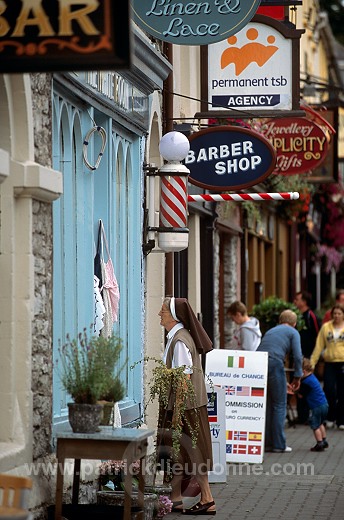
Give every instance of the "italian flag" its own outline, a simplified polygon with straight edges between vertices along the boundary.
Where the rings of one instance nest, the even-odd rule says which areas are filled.
[[[228,356],[228,365],[226,365],[230,368],[244,368],[245,358],[242,356]]]

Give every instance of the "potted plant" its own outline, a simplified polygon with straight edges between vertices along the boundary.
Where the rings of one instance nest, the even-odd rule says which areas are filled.
[[[98,398],[97,402],[103,406],[103,415],[100,425],[109,425],[112,415],[114,405],[124,397],[124,388],[120,376],[121,368],[118,368],[119,364],[119,359],[122,348],[122,344],[120,339],[113,335],[108,338],[100,336],[97,340],[98,347],[103,360],[106,365],[103,371],[103,385],[102,390]]]
[[[187,417],[185,415],[187,400],[196,411],[197,405],[195,392],[193,384],[190,378],[184,373],[185,367],[183,366],[169,369],[162,360],[150,357],[146,357],[137,363],[153,361],[155,364],[148,381],[149,392],[146,407],[157,398],[163,409],[167,409],[169,401],[171,388],[176,397],[173,403],[173,409],[174,425],[172,431],[172,452],[177,458],[180,450],[180,442],[182,434],[182,426]],[[199,428],[199,422],[196,417],[195,423],[191,429],[191,436],[193,445],[196,446]],[[134,368],[136,364],[130,367]],[[194,370],[198,369],[194,366]]]
[[[163,518],[166,514],[168,514],[172,511],[173,503],[167,495],[159,495],[158,498],[155,508],[153,516],[155,517],[153,518],[159,519]]]
[[[101,462],[99,469],[99,490],[97,494],[97,503],[103,505],[109,505],[122,506],[124,502],[125,477],[128,471],[132,476],[133,490],[132,497],[134,506],[138,505],[137,498],[138,500],[138,480],[135,476],[139,474],[140,465],[140,461],[135,461],[128,467],[125,460],[109,460]],[[168,496],[161,505],[156,493],[150,492],[144,492],[144,516],[145,520],[150,520],[159,513],[161,515],[163,511],[168,511]],[[157,517],[162,519],[162,516]]]
[[[112,417],[114,405],[123,398],[123,387],[122,383],[119,378],[109,382],[109,388],[101,394],[97,402],[103,407],[103,414],[102,419],[100,425],[107,425],[111,424]]]
[[[61,367],[60,372],[61,382],[63,387],[73,399],[74,403],[68,403],[69,419],[73,431],[91,433],[97,430],[102,418],[103,406],[98,402],[101,397],[111,395],[115,400],[120,400],[124,394],[124,389],[120,377],[121,367],[119,367],[119,359],[122,348],[121,339],[114,335],[107,338],[100,336],[93,336],[84,329],[76,339],[71,339],[67,334],[66,343],[59,348],[60,358],[59,362]]]
[[[160,455],[160,447],[161,439],[167,434],[168,439],[165,438],[163,444],[167,441],[165,456],[168,452],[168,457],[178,461],[179,451],[180,453],[183,430],[183,424],[187,423],[189,428],[192,445],[196,447],[200,425],[197,410],[197,403],[195,391],[192,381],[185,373],[185,367],[168,368],[162,360],[151,357],[146,357],[131,366],[131,370],[139,363],[144,363],[153,362],[154,365],[147,378],[148,396],[147,400],[145,404],[146,409],[156,398],[159,401],[160,409],[157,428],[158,434],[156,440],[156,449],[154,454],[147,458],[147,463],[149,468],[148,475],[146,472],[146,490],[157,494],[157,495],[169,496],[171,492],[169,483],[171,479],[171,467],[168,463],[164,468],[160,468],[164,474],[164,483],[161,485],[155,483],[155,478],[159,467]],[[166,423],[163,411],[168,407],[171,389],[175,396],[171,403],[173,407],[173,427]],[[196,411],[193,424],[188,421],[187,408],[187,404]],[[213,384],[210,378],[206,376],[208,384],[213,388]],[[191,367],[195,370],[201,370],[196,367]],[[214,399],[214,392],[210,400]],[[161,505],[162,511],[164,511],[163,505]],[[187,485],[191,482],[189,478]],[[147,474],[149,478],[147,483]]]
[[[106,460],[102,461],[99,467],[99,491],[123,491],[124,487],[124,482],[127,471],[133,476],[132,481],[134,488],[138,486],[138,482],[136,476],[139,472],[139,461],[134,461],[128,468],[125,460]]]
[[[145,409],[157,399],[159,403],[159,409],[156,445],[156,451],[148,462],[150,466],[149,474],[153,476],[148,485],[146,480],[146,490],[157,494],[159,498],[156,510],[156,519],[166,514],[169,503],[169,497],[172,491],[170,484],[172,477],[173,460],[178,462],[183,438],[183,425],[187,424],[189,437],[193,448],[197,446],[200,425],[199,410],[194,386],[192,381],[185,372],[185,366],[170,368],[160,359],[145,357],[140,362],[153,362],[154,365],[147,378],[148,391]],[[200,489],[195,479],[190,475],[184,475],[181,488],[184,493],[191,488],[199,494]],[[215,397],[212,380],[206,374],[205,376],[212,392],[210,403]],[[166,411],[172,404],[172,424]],[[188,421],[189,415],[187,411],[193,409],[194,417],[192,422]],[[156,482],[157,473],[163,478],[163,482]],[[203,369],[193,366],[194,371]],[[170,402],[171,390],[174,396]],[[165,463],[167,458],[169,462]],[[187,496],[196,496],[190,494]]]

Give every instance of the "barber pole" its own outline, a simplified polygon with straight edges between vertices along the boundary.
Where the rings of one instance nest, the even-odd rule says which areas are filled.
[[[158,169],[158,174],[160,178],[160,198],[159,227],[155,228],[158,233],[158,244],[160,249],[166,252],[179,252],[188,247],[187,208],[187,179],[190,172],[188,168],[182,162],[189,152],[190,146],[188,138],[180,132],[172,131],[164,135],[161,139],[159,145],[159,150],[162,157],[168,162]]]
[[[188,235],[189,231],[187,227],[187,179],[189,171],[183,164],[173,164],[169,163],[160,168],[159,173],[161,177],[160,200],[160,218],[158,232],[158,240],[159,248],[166,252],[178,252],[188,247]]]
[[[158,232],[158,240],[159,248],[166,252],[178,252],[188,247],[188,236],[189,230],[187,227],[187,182],[189,171],[183,164],[176,162],[170,162],[159,168],[159,175],[161,179],[160,192],[160,212]]]
[[[187,226],[187,177],[174,176],[166,177],[161,178],[160,210],[160,227],[165,227],[182,228]]]
[[[274,200],[278,201],[289,200],[295,200],[299,199],[299,192],[281,192],[279,193],[255,193],[249,194],[245,193],[239,194],[208,194],[192,195],[188,195],[188,202],[211,202],[234,201],[238,202],[249,201],[269,201]]]

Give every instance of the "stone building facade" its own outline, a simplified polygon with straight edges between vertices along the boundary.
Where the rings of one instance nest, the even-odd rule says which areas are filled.
[[[53,264],[52,259],[53,247],[52,224],[52,207],[51,203],[33,200],[33,228],[32,245],[34,260],[34,313],[32,325],[32,357],[33,361],[32,376],[33,408],[33,460],[43,457],[51,451],[52,421],[52,368],[53,364],[52,353],[52,276]],[[52,74],[31,74],[31,82],[33,113],[34,137],[34,152],[36,161],[48,167],[52,165],[52,135],[51,102]]]
[[[53,411],[54,390],[59,384],[54,373],[54,331],[56,320],[54,305],[54,291],[59,290],[59,285],[54,284],[54,274],[59,268],[53,253],[56,249],[54,230],[55,207],[63,195],[64,176],[62,166],[53,155],[54,138],[53,91],[57,84],[55,74],[0,74],[0,273],[2,289],[0,295],[0,348],[2,355],[0,370],[0,472],[30,476],[34,482],[29,504],[35,520],[44,520],[47,516],[47,506],[54,503],[56,467],[55,462],[55,445],[56,417]],[[146,320],[150,310],[151,300],[147,293],[145,274],[153,272],[156,280],[157,269],[163,272],[163,256],[159,254],[157,263],[151,259],[144,259],[142,250],[143,232],[143,162],[156,161],[161,130],[161,99],[155,90],[160,89],[172,66],[141,32],[135,30],[133,36],[134,46],[133,69],[122,74],[122,85],[142,93],[145,98],[145,119],[140,120],[126,112],[127,105],[114,108],[91,87],[88,92],[90,106],[97,105],[98,116],[103,110],[110,132],[115,128],[112,143],[120,142],[118,164],[125,164],[124,175],[133,175],[131,181],[136,190],[137,200],[131,200],[132,208],[122,206],[123,215],[130,215],[135,233],[135,244],[138,254],[130,264],[125,260],[123,248],[119,248],[127,273],[135,273],[141,287],[135,286],[137,311],[133,311],[131,304],[124,296],[126,288],[122,286],[122,314],[127,317],[128,331],[133,329],[132,322],[137,323],[140,333],[131,339],[128,373],[131,360],[140,358],[144,353]],[[129,422],[135,412],[137,419],[143,411],[143,384],[134,386],[138,397],[123,404],[123,423]],[[130,163],[127,145],[136,128],[137,137],[133,149],[134,163]],[[87,500],[94,499],[94,489],[86,487],[84,491]],[[137,95],[135,108],[140,111],[142,96]],[[89,181],[90,175],[85,167],[81,177]],[[125,177],[120,182],[122,191],[126,194]],[[85,324],[92,322],[93,314],[85,316]],[[143,369],[139,369],[136,378],[143,380]],[[89,151],[91,158],[97,155],[91,144]],[[73,325],[75,331],[81,326],[79,321]],[[89,237],[92,250],[95,237]],[[93,253],[87,264],[93,266]],[[113,236],[110,241],[113,245],[117,238]],[[76,95],[72,86],[70,95]],[[93,268],[90,272],[93,286]],[[94,230],[99,222],[94,222]],[[67,92],[65,85],[61,90]]]

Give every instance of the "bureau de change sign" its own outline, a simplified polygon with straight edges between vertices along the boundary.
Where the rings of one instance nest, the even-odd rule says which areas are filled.
[[[265,432],[266,399],[267,393],[267,376],[268,356],[266,352],[257,352],[237,350],[216,349],[207,355],[206,364],[206,374],[215,386],[219,386],[225,390],[226,430],[226,462],[238,462],[259,463],[263,462]]]
[[[175,44],[182,45],[205,45],[223,40],[236,33],[250,21],[256,12],[260,4],[260,0],[211,0],[207,1],[199,0],[188,1],[158,0],[133,0],[133,17],[135,22],[144,30],[155,38]]]
[[[236,189],[240,189],[255,185],[263,181],[274,170],[276,159],[276,153],[271,143],[263,136],[249,129],[232,126],[212,128],[196,132],[189,137],[190,143],[190,150],[185,160],[186,165],[190,171],[189,180],[192,184],[211,190],[230,191]]]
[[[38,0],[6,1],[0,0],[0,72],[15,72],[79,70],[110,70],[130,67],[130,39],[129,34],[130,23],[129,0],[123,0],[116,2],[109,0]]]

